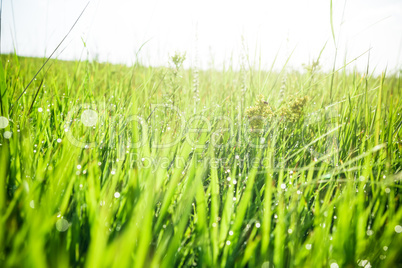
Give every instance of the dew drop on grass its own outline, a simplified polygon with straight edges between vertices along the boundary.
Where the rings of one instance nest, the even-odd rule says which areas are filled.
[[[6,117],[0,116],[0,129],[6,128],[8,126],[9,122],[9,121]]]
[[[390,193],[390,188],[386,188],[385,191],[387,194]]]
[[[57,139],[57,142],[60,143],[62,142],[62,139],[58,138],[60,139]]]
[[[38,112],[41,112],[39,113],[43,112],[43,108],[39,107],[41,108],[38,108]]]
[[[339,265],[338,264],[334,262],[335,263],[331,263],[330,268],[339,268]]]
[[[358,265],[365,268],[370,268],[372,267],[370,262],[367,260],[363,260],[359,262]]]
[[[119,198],[120,197],[120,193],[119,192],[115,192],[114,195],[115,198]]]
[[[307,250],[311,250],[312,245],[310,244],[306,244],[306,246],[305,246]]]
[[[402,226],[400,225],[396,225],[394,229],[396,233],[401,233],[402,231]]]
[[[226,240],[226,244],[229,245],[232,243],[228,240],[227,242]]]
[[[77,169],[81,169],[83,167],[81,165],[77,165]]]
[[[271,267],[269,262],[267,261],[268,262],[264,262],[261,267],[262,268],[267,268]]]
[[[8,131],[5,131],[3,135],[5,139],[10,139],[12,135],[12,132]]]
[[[34,200],[31,200],[30,202],[30,206],[33,210],[35,207],[35,205]]]
[[[84,125],[88,127],[95,126],[97,122],[98,118],[98,115],[96,111],[89,109],[84,111],[83,112],[81,115],[81,121]]]
[[[255,228],[260,228],[261,224],[257,222],[255,226],[257,227]]]
[[[60,219],[56,222],[56,228],[59,232],[63,232],[65,231],[69,228],[69,224],[68,221],[62,218]]]
[[[281,188],[284,189],[286,188],[286,184],[281,184]]]

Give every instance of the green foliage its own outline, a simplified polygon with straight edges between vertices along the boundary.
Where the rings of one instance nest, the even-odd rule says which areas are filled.
[[[288,100],[283,103],[281,107],[277,110],[276,114],[287,122],[292,123],[299,121],[303,114],[308,98],[307,96],[300,97],[296,97],[292,95],[288,96]]]
[[[246,110],[246,114],[250,121],[250,125],[253,130],[261,130],[267,122],[270,122],[274,119],[278,119],[283,122],[288,123],[294,123],[300,120],[303,115],[304,109],[308,100],[308,96],[301,97],[297,97],[290,95],[285,101],[281,103],[278,109],[274,109],[269,106],[268,102],[264,100],[264,95],[259,95],[253,107],[251,107]]]
[[[254,129],[262,129],[266,122],[266,121],[271,119],[274,114],[272,110],[267,101],[264,100],[264,96],[263,95],[259,95],[257,100],[255,102],[254,106],[246,110],[247,115],[250,120],[250,124],[253,130]]]
[[[184,62],[186,58],[186,54],[184,53],[182,54],[178,52],[177,52],[172,56],[170,58],[169,67],[170,67],[168,71],[167,72],[167,79],[166,79],[168,82],[167,89],[165,93],[165,101],[172,103],[173,105],[177,105],[177,98],[181,96],[180,95],[182,92],[182,75],[181,77],[183,62]]]

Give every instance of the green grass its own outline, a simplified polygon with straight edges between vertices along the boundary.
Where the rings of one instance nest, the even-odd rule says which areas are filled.
[[[40,59],[1,55],[1,115],[9,120],[8,126],[0,131],[0,267],[171,267],[175,266],[226,267],[395,267],[402,265],[401,151],[402,147],[402,91],[400,74],[385,74],[379,77],[340,70],[334,73],[284,71],[280,73],[251,69],[237,72],[229,68],[222,71],[182,70],[179,57],[169,68],[145,67],[137,64],[132,67],[84,61],[71,62],[51,60],[25,92],[17,99],[45,60]],[[270,106],[277,108],[286,101],[287,96],[309,96],[302,118],[290,123],[280,118],[267,120],[260,135],[252,131],[245,112],[261,94],[265,96]],[[97,112],[97,119],[85,118],[89,109]]]

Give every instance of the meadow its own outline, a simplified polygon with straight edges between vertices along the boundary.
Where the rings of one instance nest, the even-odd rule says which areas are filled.
[[[165,67],[147,67],[137,63],[130,67],[84,60],[72,61],[50,60],[27,88],[30,82],[46,59],[30,58],[10,54],[1,56],[0,179],[0,267],[332,267],[400,267],[402,263],[401,153],[402,149],[402,90],[400,73],[385,72],[381,75],[346,70],[342,67],[331,72],[320,71],[318,60],[300,72],[284,66],[281,71],[253,69],[244,62],[240,71],[228,65],[222,70],[183,69],[182,63],[186,60],[183,54],[174,54]]]

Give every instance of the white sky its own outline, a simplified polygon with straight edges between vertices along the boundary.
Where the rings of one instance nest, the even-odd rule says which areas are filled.
[[[288,66],[297,68],[317,57],[324,44],[328,41],[321,62],[325,69],[331,69],[335,49],[330,26],[330,0],[320,0],[230,1],[206,0],[202,1],[186,0],[162,1],[92,0],[73,32],[62,46],[63,52],[58,57],[62,59],[84,59],[97,57],[102,61],[131,64],[135,61],[135,53],[143,43],[147,42],[139,54],[139,59],[143,64],[166,65],[169,57],[175,51],[187,51],[186,67],[193,66],[196,54],[201,68],[207,68],[213,63],[215,67],[221,67],[223,62],[230,63],[231,58],[234,66],[239,66],[241,52],[243,51],[241,37],[244,36],[251,61],[257,64],[260,58],[262,68],[269,69],[277,53],[278,59],[275,65],[278,70],[283,66],[291,52],[295,49]],[[402,0],[356,0],[342,1],[333,0],[333,12],[335,33],[338,44],[338,67],[362,54],[371,47],[370,58],[370,68],[381,72],[387,66],[389,71],[402,67]],[[12,52],[15,48],[18,54],[28,56],[48,56],[68,31],[87,3],[83,0],[3,0],[1,53]],[[365,71],[368,57],[367,53],[350,65]],[[85,51],[82,40],[86,41],[87,47]]]

